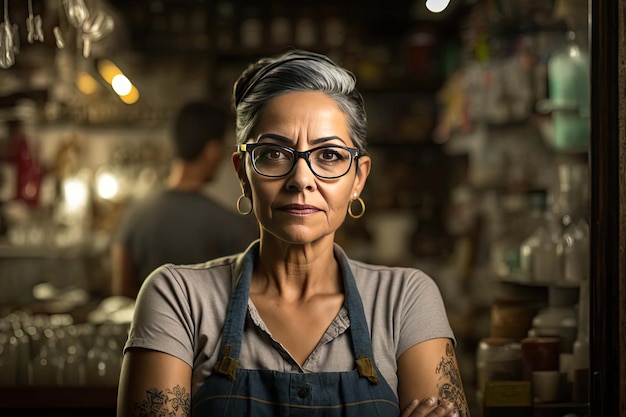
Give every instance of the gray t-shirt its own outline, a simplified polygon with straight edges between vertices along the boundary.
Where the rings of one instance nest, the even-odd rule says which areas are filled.
[[[183,266],[166,265],[154,272],[144,284],[138,296],[135,313],[125,349],[137,347],[164,352],[179,358],[192,366],[192,393],[196,392],[211,373],[219,354],[222,328],[230,295],[239,277],[243,255],[222,258],[204,264]],[[375,362],[390,387],[397,393],[397,360],[404,351],[421,342],[435,338],[454,338],[440,293],[434,281],[424,273],[415,269],[380,266],[349,260],[363,304],[371,337]],[[343,307],[305,363],[301,367],[284,348],[272,337],[253,304],[249,301],[240,357],[240,367],[247,369],[267,369],[285,372],[331,372],[352,370],[355,366],[348,329],[349,321],[347,310]],[[346,257],[345,253],[335,244],[335,257]]]
[[[133,264],[137,270],[141,282],[155,269],[165,263],[184,264],[195,264],[228,255],[240,253],[254,240],[258,237],[258,227],[255,221],[250,218],[245,218],[227,209],[204,194],[197,192],[174,190],[165,190],[153,194],[130,208],[122,220],[114,238],[115,242],[125,246],[130,253]]]

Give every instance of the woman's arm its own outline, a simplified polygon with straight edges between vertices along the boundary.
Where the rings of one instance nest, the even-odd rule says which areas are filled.
[[[429,397],[435,397],[443,403],[448,402],[453,404],[460,417],[470,417],[466,398],[464,392],[452,342],[446,338],[437,338],[420,343],[405,351],[398,360],[398,394],[400,402],[400,409],[404,410],[412,400],[417,399],[422,403]]]
[[[131,348],[125,353],[119,384],[117,406],[117,417],[159,416],[180,417],[189,417],[191,412],[191,367],[183,361],[173,356],[160,352],[145,349]]]

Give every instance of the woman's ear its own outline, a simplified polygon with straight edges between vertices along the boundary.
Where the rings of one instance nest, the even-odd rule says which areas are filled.
[[[248,180],[246,171],[245,166],[245,161],[244,154],[240,152],[234,152],[231,157],[232,163],[235,170],[239,179],[242,189],[243,193],[246,195],[250,195],[249,191]]]
[[[354,192],[360,195],[365,185],[366,181],[371,169],[371,158],[368,156],[361,156],[357,161],[358,165],[354,185]]]
[[[240,152],[234,152],[231,157],[232,163],[234,168],[237,173],[238,176],[241,177],[241,172],[243,161],[243,154]]]

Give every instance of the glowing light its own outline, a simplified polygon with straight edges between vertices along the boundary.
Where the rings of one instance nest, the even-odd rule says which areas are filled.
[[[106,60],[100,60],[97,64],[98,71],[102,77],[107,83],[111,84],[113,79],[117,75],[122,74],[122,72],[115,64],[110,61]]]
[[[76,83],[79,90],[84,94],[89,95],[97,92],[100,87],[95,79],[91,75],[84,71],[80,71],[77,76]]]
[[[140,96],[138,91],[133,85],[131,90],[128,94],[123,96],[119,96],[120,99],[126,104],[132,104],[138,101]]]
[[[96,187],[97,192],[99,196],[105,199],[112,199],[118,194],[119,190],[119,183],[117,179],[112,173],[105,172],[98,176]]]
[[[85,182],[77,178],[67,178],[63,184],[63,193],[67,208],[69,212],[77,211],[86,206],[88,198],[88,191]]]
[[[100,60],[97,64],[98,71],[104,80],[111,85],[114,91],[125,104],[133,104],[139,100],[139,92],[129,79],[122,72],[115,64],[107,60]]]
[[[451,0],[426,0],[426,7],[430,12],[435,13],[439,13],[445,10],[449,4]]]
[[[127,77],[122,74],[116,74],[111,81],[111,85],[113,89],[119,96],[123,96],[128,95],[131,91],[133,87],[132,83],[130,81]]]

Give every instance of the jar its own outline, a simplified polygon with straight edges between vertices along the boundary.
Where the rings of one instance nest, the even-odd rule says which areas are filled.
[[[478,345],[476,357],[477,373],[477,395],[478,403],[482,405],[485,386],[488,381],[502,380],[507,381],[522,379],[522,361],[521,346],[515,339],[499,337],[489,337],[481,340]]]

